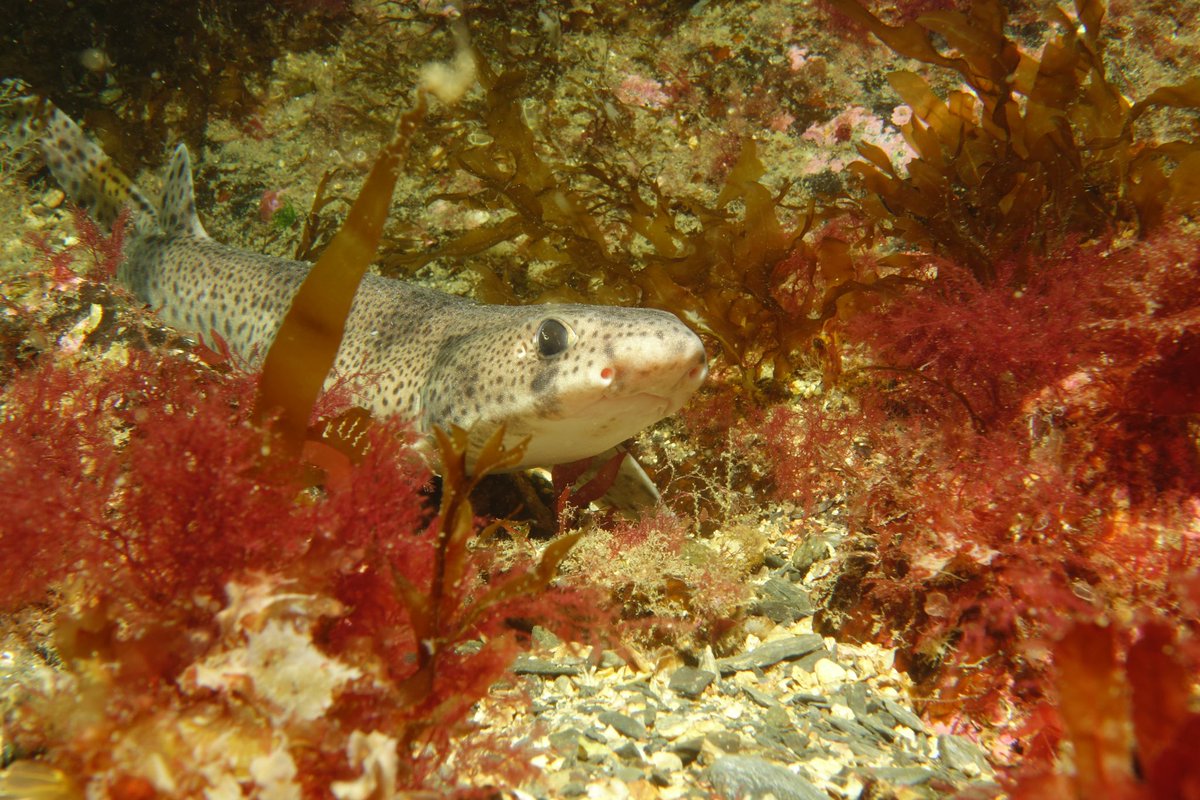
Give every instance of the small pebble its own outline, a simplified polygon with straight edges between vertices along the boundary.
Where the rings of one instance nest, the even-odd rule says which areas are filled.
[[[688,738],[675,743],[671,747],[670,752],[676,754],[681,760],[684,765],[689,765],[696,760],[703,748],[704,742],[704,738]]]
[[[106,52],[99,48],[91,47],[81,51],[78,58],[80,65],[91,72],[102,73],[109,69],[113,64]]]
[[[679,715],[669,714],[664,714],[656,717],[655,724],[655,732],[666,739],[671,740],[676,739],[688,730],[691,724],[687,718]]]
[[[565,730],[556,732],[549,735],[548,739],[551,746],[555,751],[564,756],[573,756],[578,754],[579,750],[579,742],[582,735],[578,730],[571,728]]]
[[[725,753],[737,753],[743,748],[743,742],[740,736],[731,731],[725,730],[713,731],[706,736],[707,741]]]
[[[680,695],[691,698],[695,698],[701,695],[716,678],[715,673],[685,666],[676,670],[672,675],[668,683],[668,688]]]
[[[835,702],[830,705],[829,711],[831,716],[836,719],[847,720],[853,720],[855,715],[852,709],[845,705]]]
[[[635,743],[631,741],[626,741],[612,750],[616,755],[623,760],[640,762],[644,761],[641,751]]]
[[[61,206],[65,199],[65,193],[60,188],[52,188],[44,192],[39,201],[40,205],[48,209],[56,209]]]
[[[835,686],[840,685],[846,680],[847,672],[841,665],[827,658],[822,658],[815,663],[814,668],[814,673],[820,683],[825,686]]]
[[[600,713],[597,718],[602,724],[610,726],[623,735],[631,739],[645,739],[649,734],[643,723],[625,714],[614,711]]]
[[[654,769],[669,774],[683,770],[683,762],[679,755],[675,753],[667,751],[658,751],[650,755],[650,762]]]
[[[815,665],[819,660],[831,657],[831,653],[827,650],[823,648],[818,649],[798,659],[794,663],[794,667],[793,672],[797,669],[811,673]]]

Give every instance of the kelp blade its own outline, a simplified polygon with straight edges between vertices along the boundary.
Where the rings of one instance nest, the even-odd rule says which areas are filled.
[[[424,117],[426,106],[423,94],[418,94],[414,107],[400,118],[395,137],[380,153],[340,230],[319,258],[298,291],[264,360],[255,416],[260,421],[279,411],[273,427],[286,452],[298,453],[303,445],[313,406],[336,359],[355,294],[377,250],[395,186],[414,129]]]

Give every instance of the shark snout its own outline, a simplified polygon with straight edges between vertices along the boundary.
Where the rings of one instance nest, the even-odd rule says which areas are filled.
[[[670,410],[665,413],[672,413],[684,404],[703,382],[708,373],[707,358],[701,341],[688,331],[688,337],[682,340],[679,347],[668,350],[662,350],[652,356],[643,355],[635,359],[627,359],[622,363],[610,364],[600,372],[610,394],[638,394],[660,397],[666,402]]]

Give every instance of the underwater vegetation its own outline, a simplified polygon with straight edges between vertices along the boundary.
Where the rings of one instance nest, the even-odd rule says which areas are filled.
[[[853,536],[820,618],[827,633],[889,642],[926,695],[926,713],[960,730],[1001,729],[1008,787],[1033,794],[1054,773],[1065,742],[1081,754],[1091,724],[1070,686],[1095,681],[1142,687],[1147,662],[1196,670],[1195,538],[1200,504],[1199,394],[1200,245],[1193,221],[1200,183],[1200,82],[1149,88],[1128,101],[1105,66],[1104,3],[1080,0],[1070,15],[1050,8],[1052,34],[1039,55],[1026,51],[999,1],[911,6],[892,27],[852,0],[830,0],[838,23],[871,33],[897,54],[923,62],[928,72],[895,71],[886,80],[912,114],[901,129],[914,157],[902,167],[871,143],[860,144],[856,191],[796,204],[785,186],[768,187],[755,141],[744,140],[714,178],[717,199],[675,195],[598,145],[583,162],[560,159],[521,110],[531,78],[521,67],[483,68],[484,105],[463,107],[448,129],[447,153],[476,190],[437,197],[469,209],[507,212],[418,254],[388,253],[384,263],[396,270],[448,259],[477,274],[480,297],[495,302],[560,299],[652,305],[674,311],[717,345],[729,372],[691,417],[691,432],[717,452],[729,447],[763,464],[737,472],[746,485],[810,507],[833,496],[844,501]],[[1143,774],[1106,772],[1085,759],[1053,780],[1081,798],[1096,788],[1143,797],[1191,780],[1178,755],[1194,717],[1148,712],[1144,686],[1096,712],[1118,726],[1135,719],[1136,738],[1096,743],[1090,753],[1140,764]],[[761,408],[790,378],[816,361],[837,400]],[[1108,660],[1069,656],[1073,647],[1114,653]],[[1125,675],[1104,673],[1103,664],[1129,657]],[[726,465],[710,460],[688,464],[711,476]],[[485,258],[498,245],[510,246],[521,258]]]
[[[451,121],[446,145],[455,166],[481,187],[478,191],[439,194],[435,200],[455,202],[469,208],[508,211],[498,222],[480,224],[418,254],[384,250],[381,268],[393,272],[412,270],[437,259],[452,260],[479,277],[476,295],[487,302],[588,302],[656,307],[671,311],[718,344],[727,364],[750,383],[762,376],[783,382],[810,351],[825,322],[835,315],[839,298],[863,282],[891,280],[859,269],[846,240],[812,213],[793,226],[781,201],[787,186],[776,192],[759,182],[764,170],[752,138],[735,147],[716,201],[667,196],[650,177],[608,160],[598,148],[585,163],[568,164],[556,159],[524,118],[521,108],[531,74],[515,65],[497,74],[480,56],[480,78],[486,94],[478,119]],[[476,257],[503,243],[515,245],[524,258],[496,262]]]
[[[579,534],[564,535],[536,551],[506,556],[481,545],[500,529],[476,519],[469,496],[481,478],[519,462],[521,449],[504,449],[501,430],[482,446],[468,475],[465,431],[435,432],[442,491],[436,512],[424,500],[430,472],[409,450],[409,433],[396,422],[370,426],[351,412],[312,420],[318,391],[336,352],[354,291],[374,253],[409,136],[426,109],[420,92],[336,237],[305,282],[259,376],[214,367],[121,346],[95,364],[58,353],[34,316],[8,300],[42,350],[7,377],[0,420],[0,501],[10,501],[14,517],[0,529],[0,609],[7,614],[44,606],[49,613],[48,649],[58,667],[41,689],[29,689],[7,713],[4,760],[42,754],[3,775],[4,794],[38,788],[42,797],[193,795],[249,783],[269,795],[359,797],[434,786],[469,794],[473,769],[516,780],[526,767],[499,741],[464,747],[465,722],[473,706],[506,671],[532,625],[561,620],[574,639],[603,612],[594,592],[550,586]],[[43,237],[33,242],[45,267],[43,291],[60,291],[82,282],[70,268],[79,254],[91,255],[90,273],[106,279],[121,258],[124,218],[106,238],[80,213],[80,243],[56,252]],[[322,453],[319,484],[299,454]],[[84,338],[98,326],[105,309],[93,304]]]
[[[917,685],[927,719],[987,739],[1011,797],[1177,797],[1198,780],[1187,751],[1197,732],[1193,682],[1200,664],[1196,536],[1200,530],[1200,240],[1197,230],[1200,82],[1131,91],[1109,71],[1104,44],[1105,4],[1088,0],[1048,12],[1053,32],[1040,54],[1026,51],[1004,2],[893,3],[895,26],[853,0],[824,0],[839,24],[922,64],[886,78],[912,116],[901,128],[913,159],[895,164],[880,145],[861,143],[852,191],[815,192],[812,182],[772,183],[761,142],[733,135],[707,177],[710,194],[670,191],[621,150],[622,126],[601,103],[579,109],[593,143],[584,159],[555,147],[528,104],[560,70],[540,44],[513,54],[505,34],[478,38],[482,96],[424,119],[415,144],[437,139],[453,187],[431,199],[487,220],[422,246],[385,239],[384,269],[408,272],[437,260],[474,273],[484,301],[577,300],[662,306],[694,325],[724,358],[713,385],[683,420],[692,448],[673,488],[695,496],[697,520],[664,514],[538,545],[491,521],[477,520],[454,432],[438,440],[446,471],[439,507],[429,504],[428,471],[405,455],[402,430],[323,407],[314,425],[311,392],[293,392],[295,371],[284,370],[272,401],[232,370],[117,348],[102,357],[28,350],[37,322],[3,316],[0,505],[28,524],[0,533],[0,609],[53,610],[54,690],[24,698],[14,721],[16,756],[40,754],[70,798],[92,774],[112,793],[146,797],[158,776],[137,768],[133,753],[154,752],[184,795],[208,787],[213,763],[239,783],[296,787],[306,796],[368,796],[381,783],[440,790],[469,785],[474,770],[520,778],[526,763],[468,727],[469,707],[500,679],[533,622],[575,631],[639,631],[649,643],[699,650],[737,632],[763,544],[745,532],[745,562],[716,570],[705,537],[730,528],[730,508],[750,514],[777,500],[818,516],[833,501],[850,526],[817,620],[825,634],[889,643]],[[69,266],[109,273],[121,246],[76,219],[80,245],[68,254],[39,243],[48,288],[72,282]],[[630,102],[724,109],[709,75],[668,85],[621,83]],[[265,667],[270,658],[326,678],[302,692]],[[330,339],[292,355],[322,381]],[[820,374],[823,392],[781,404],[793,378]],[[330,233],[322,191],[305,227]],[[353,277],[365,264],[327,247]],[[289,431],[286,444],[263,433],[263,419]],[[363,193],[386,208],[379,181]]]
[[[43,691],[25,696],[6,723],[8,757],[43,753],[39,763],[57,771],[62,797],[77,797],[88,780],[115,796],[168,790],[191,797],[227,780],[318,796],[348,796],[385,779],[409,787],[469,785],[470,772],[489,759],[489,775],[521,769],[519,759],[505,763],[496,743],[463,749],[464,721],[474,701],[503,675],[527,629],[512,620],[564,621],[572,634],[597,614],[594,599],[551,587],[555,568],[575,539],[564,536],[537,553],[500,562],[466,499],[476,478],[515,455],[487,447],[474,478],[462,472],[463,441],[452,435],[440,439],[444,471],[440,508],[430,508],[424,495],[429,471],[406,451],[406,433],[396,425],[376,425],[363,435],[369,444],[347,478],[314,493],[299,462],[280,451],[250,419],[255,378],[131,349],[94,364],[47,353],[17,373],[5,387],[0,432],[2,498],[14,515],[0,532],[0,603],[7,614],[35,603],[55,610],[48,640],[59,666]],[[440,767],[455,752],[455,775]]]
[[[37,93],[53,98],[73,118],[82,121],[102,140],[105,150],[124,166],[157,161],[170,137],[197,144],[212,116],[245,121],[259,104],[258,85],[281,52],[329,47],[352,16],[350,4],[339,0],[290,0],[280,3],[263,3],[256,0],[180,4],[122,0],[96,4],[49,0],[43,2],[14,4],[5,22],[6,45],[0,53],[0,76],[21,76]]]
[[[850,408],[775,408],[749,434],[761,437],[778,493],[809,504],[834,492],[844,497],[855,536],[821,619],[827,631],[891,642],[926,694],[926,713],[965,728],[1001,725],[1017,764],[1005,778],[1015,797],[1176,796],[1197,779],[1181,754],[1197,719],[1184,700],[1168,712],[1158,691],[1182,693],[1197,667],[1194,539],[1200,527],[1200,395],[1197,391],[1200,245],[1193,219],[1200,151],[1194,115],[1179,127],[1188,134],[1163,144],[1137,139],[1139,122],[1156,107],[1200,110],[1200,82],[1157,88],[1130,104],[1107,79],[1099,30],[1105,6],[1081,0],[1074,7],[1079,24],[1054,12],[1059,32],[1036,59],[1009,38],[1003,4],[981,0],[964,13],[937,10],[891,28],[853,0],[830,2],[898,53],[953,72],[966,85],[943,99],[913,72],[891,73],[889,82],[913,112],[903,130],[916,155],[902,171],[869,144],[854,169],[865,191],[856,204],[888,262],[905,280],[838,322],[842,342],[865,347],[872,363],[841,375]],[[1073,770],[1053,773],[1063,741],[1074,748]],[[1146,684],[1160,667],[1175,682],[1154,691]]]
[[[18,357],[0,392],[0,499],[13,515],[0,529],[0,613],[48,661],[36,683],[24,684],[6,714],[3,791],[35,791],[38,797],[196,795],[234,784],[265,795],[350,798],[413,788],[461,797],[487,792],[480,780],[517,784],[531,775],[528,757],[497,731],[477,731],[468,721],[475,703],[499,682],[537,624],[578,642],[617,636],[614,604],[634,620],[625,627],[661,642],[708,624],[715,640],[746,592],[688,543],[683,520],[668,517],[613,527],[575,559],[580,531],[538,543],[518,535],[520,526],[477,517],[470,497],[481,480],[521,459],[519,450],[503,450],[499,434],[473,455],[474,473],[466,473],[466,432],[436,433],[441,489],[433,496],[429,468],[411,451],[411,432],[395,422],[365,425],[335,397],[318,403],[298,456],[285,430],[255,421],[263,399],[260,376],[239,371],[221,353],[196,347],[196,357],[155,352],[126,341],[119,294],[84,314],[86,329],[30,314],[2,334],[36,343]],[[17,279],[27,291],[93,294],[92,280],[55,272],[91,269],[93,255],[114,253],[119,234],[43,254],[42,270]],[[81,242],[98,233],[85,217]]]
[[[1033,256],[1051,254],[1071,237],[1093,237],[1134,228],[1141,235],[1149,235],[1167,215],[1190,211],[1199,202],[1200,146],[1194,139],[1155,143],[1137,137],[1139,118],[1158,107],[1200,109],[1200,79],[1157,89],[1130,104],[1106,74],[1101,26],[1107,7],[1098,0],[1076,2],[1077,23],[1055,7],[1051,12],[1060,32],[1035,59],[1006,36],[1007,13],[1002,3],[986,0],[971,3],[969,12],[931,11],[897,28],[884,24],[854,0],[829,0],[830,4],[871,32],[898,54],[956,73],[967,88],[939,97],[924,78],[906,69],[887,74],[891,87],[913,113],[901,130],[916,155],[902,176],[880,148],[864,143],[858,147],[866,161],[853,166],[867,193],[860,206],[886,235],[922,252],[947,257],[985,286],[999,281],[998,265],[1012,263],[1009,285],[1020,284],[1036,266]]]
[[[564,300],[639,304],[672,310],[719,346],[726,365],[753,381],[766,377],[780,385],[814,357],[836,362],[827,323],[850,317],[931,273],[927,256],[946,257],[985,286],[996,283],[1002,262],[1009,286],[1025,281],[1037,258],[1072,240],[1132,229],[1148,234],[1166,218],[1196,206],[1200,159],[1194,141],[1153,142],[1144,135],[1145,116],[1159,108],[1200,106],[1200,82],[1161,88],[1130,104],[1106,75],[1100,26],[1105,8],[1097,2],[1079,4],[1080,30],[1056,16],[1064,32],[1036,59],[1006,35],[1007,14],[999,2],[972,3],[969,12],[934,10],[893,29],[853,2],[828,4],[902,54],[955,73],[967,87],[940,98],[916,72],[892,71],[887,80],[914,113],[902,132],[916,155],[903,173],[873,144],[858,145],[865,160],[850,167],[866,192],[852,198],[823,195],[797,202],[789,185],[768,186],[752,135],[735,139],[711,179],[719,186],[715,199],[665,193],[649,167],[634,168],[620,158],[620,126],[595,107],[586,135],[597,141],[585,160],[567,160],[530,121],[529,104],[541,101],[539,81],[556,71],[551,57],[538,49],[525,62],[500,53],[479,54],[484,102],[463,104],[443,126],[443,147],[452,167],[470,178],[471,191],[434,197],[498,217],[415,254],[384,250],[384,268],[397,273],[441,258],[476,274],[480,299],[495,302]],[[501,244],[514,246],[521,259],[479,259]],[[885,244],[899,251],[881,256]]]

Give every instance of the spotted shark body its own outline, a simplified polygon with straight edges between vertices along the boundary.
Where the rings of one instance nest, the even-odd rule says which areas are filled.
[[[680,408],[707,374],[705,350],[698,337],[670,313],[656,310],[565,304],[522,306],[485,305],[401,281],[367,274],[350,310],[334,373],[360,377],[357,400],[378,416],[401,415],[423,432],[455,424],[470,431],[477,442],[503,424],[508,443],[530,438],[521,466],[548,466],[601,454]],[[216,332],[233,351],[252,364],[263,358],[312,264],[240,250],[212,240],[196,214],[189,152],[182,144],[176,149],[167,172],[161,203],[151,203],[70,118],[44,100],[27,99],[19,117],[23,137],[40,145],[48,166],[65,191],[104,224],[111,224],[122,208],[132,208],[132,225],[118,279],[173,326],[206,335]]]

